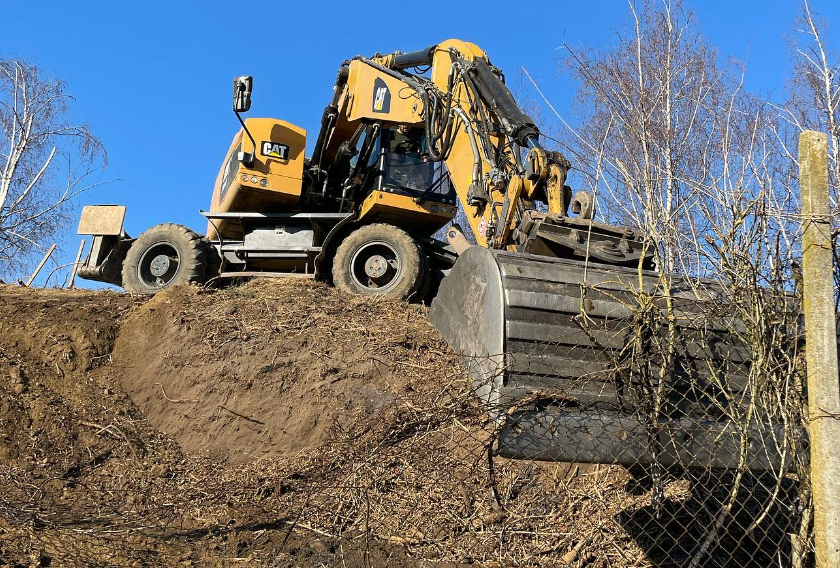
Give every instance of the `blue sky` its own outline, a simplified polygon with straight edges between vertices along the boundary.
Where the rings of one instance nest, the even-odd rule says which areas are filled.
[[[254,75],[254,102],[249,116],[274,116],[307,128],[311,147],[340,62],[355,55],[417,50],[453,36],[479,44],[510,79],[525,65],[561,114],[567,110],[576,87],[557,73],[558,48],[565,39],[574,44],[597,46],[612,42],[627,13],[623,0],[496,2],[444,2],[423,12],[430,2],[290,2],[244,3],[208,1],[83,2],[49,1],[30,3],[5,0],[0,5],[4,24],[0,42],[0,56],[28,58],[67,82],[69,91],[76,99],[71,111],[75,120],[89,124],[108,149],[108,167],[96,175],[98,181],[115,180],[83,195],[77,204],[116,203],[128,205],[126,230],[134,236],[160,221],[183,223],[203,233],[206,224],[197,211],[208,208],[212,187],[224,154],[239,124],[230,110],[231,78],[242,73]],[[696,12],[702,30],[724,55],[748,61],[747,88],[772,96],[781,94],[790,59],[786,39],[792,35],[800,4],[797,0],[696,0],[687,2]],[[840,16],[840,7],[830,0],[813,0],[812,7],[831,24]],[[70,262],[80,241],[73,231],[59,241],[63,250],[58,260]]]

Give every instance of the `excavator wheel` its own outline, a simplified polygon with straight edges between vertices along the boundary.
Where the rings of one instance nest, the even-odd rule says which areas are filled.
[[[221,271],[222,259],[218,251],[212,243],[207,237],[202,237],[201,240],[205,250],[206,265],[205,270],[205,281],[208,281],[218,276]]]
[[[355,294],[381,296],[391,299],[411,301],[422,301],[428,288],[428,261],[424,252],[414,239],[404,231],[395,226],[387,224],[372,224],[361,227],[346,237],[338,248],[334,257],[332,273],[335,286],[342,291]]]
[[[206,248],[200,236],[188,228],[181,225],[167,223],[152,227],[142,234],[131,246],[124,261],[122,271],[123,288],[130,293],[145,294],[153,294],[173,285],[204,281],[208,261]]]

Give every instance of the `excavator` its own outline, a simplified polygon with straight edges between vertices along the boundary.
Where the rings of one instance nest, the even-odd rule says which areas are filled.
[[[84,278],[114,283],[133,293],[153,293],[177,283],[271,273],[328,280],[344,291],[403,300],[423,300],[434,270],[447,270],[470,244],[457,224],[446,231],[448,244],[431,237],[451,222],[461,207],[478,247],[566,258],[587,256],[609,264],[636,266],[640,257],[640,238],[631,230],[590,223],[592,199],[583,192],[573,198],[565,182],[570,163],[559,153],[542,149],[539,128],[519,107],[504,82],[504,76],[477,45],[452,39],[417,52],[357,57],[342,64],[310,156],[305,158],[306,131],[283,120],[240,117],[250,108],[253,79],[247,76],[234,79],[234,111],[242,126],[230,144],[215,184],[204,238],[183,227],[166,224],[151,228],[135,240],[122,233],[122,208],[91,207],[84,211],[80,233],[93,234],[97,244],[78,274]],[[116,223],[107,236],[98,225],[110,218]],[[565,216],[570,204],[578,218]]]
[[[174,223],[159,224],[133,239],[123,229],[125,206],[88,206],[83,211],[78,233],[93,235],[93,247],[78,272],[81,277],[118,285],[133,293],[152,294],[176,284],[266,275],[320,279],[345,292],[411,301],[431,301],[429,317],[447,341],[462,355],[477,393],[501,428],[498,452],[505,457],[572,461],[641,463],[650,452],[650,428],[627,418],[628,395],[606,376],[613,362],[606,356],[627,339],[613,336],[599,342],[579,325],[583,282],[602,289],[587,300],[587,318],[604,322],[629,315],[615,295],[641,281],[645,287],[657,283],[651,248],[638,230],[595,222],[593,197],[584,191],[573,194],[566,181],[571,164],[562,154],[542,147],[540,129],[515,101],[502,72],[477,45],[453,38],[419,51],[358,56],[342,63],[310,155],[306,157],[307,131],[293,124],[274,118],[241,118],[250,107],[254,79],[245,75],[233,81],[233,110],[241,126],[230,144],[215,182],[204,236]],[[723,468],[740,454],[736,439],[728,452],[705,452],[728,427],[724,422],[703,425],[680,419],[688,413],[683,406],[672,422],[687,436],[678,446],[671,437],[656,443],[673,463],[713,454]],[[749,464],[759,468],[775,466],[756,450]],[[469,226],[466,231],[453,221],[460,208]],[[702,357],[697,353],[694,368],[703,370]],[[434,237],[443,230],[446,242]]]

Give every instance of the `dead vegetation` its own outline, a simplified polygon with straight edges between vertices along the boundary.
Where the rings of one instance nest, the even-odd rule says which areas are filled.
[[[346,297],[323,285],[288,281],[259,281],[219,292],[177,288],[147,301],[109,293],[38,291],[4,287],[0,293],[0,432],[0,565],[144,565],[381,566],[479,565],[648,566],[644,532],[627,520],[648,510],[651,498],[624,468],[489,460],[488,448],[493,433],[453,355],[424,317],[423,308]],[[676,507],[690,497],[685,480],[668,480],[665,501]]]

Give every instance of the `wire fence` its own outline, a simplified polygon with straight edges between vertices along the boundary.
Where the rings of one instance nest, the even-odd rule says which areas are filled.
[[[7,467],[0,469],[0,564],[27,557],[33,566],[184,565],[341,566],[462,566],[807,567],[814,566],[800,314],[796,293],[783,285],[731,287],[659,278],[651,289],[581,284],[574,293],[580,310],[553,314],[541,324],[551,335],[517,343],[502,357],[460,359],[485,374],[467,377],[453,358],[447,371],[408,365],[392,370],[416,376],[416,388],[333,428],[328,443],[289,459],[263,460],[234,467],[207,459],[183,459],[165,436],[150,429],[141,416],[119,415],[112,422],[81,425],[102,444],[77,470],[43,472]],[[48,459],[47,450],[34,448],[34,459]],[[112,465],[119,457],[128,467]]]
[[[429,407],[404,406],[381,429],[342,433],[331,448],[328,472],[299,513],[300,522],[335,536],[357,531],[376,538],[405,545],[418,557],[458,562],[536,566],[559,561],[563,565],[610,566],[813,566],[803,368],[798,348],[802,331],[796,301],[789,291],[756,290],[756,294],[727,298],[725,289],[705,290],[703,300],[581,287],[582,297],[596,304],[617,304],[628,314],[623,318],[604,317],[611,310],[552,316],[552,338],[519,346],[519,353],[507,353],[497,371],[473,382],[472,389],[450,390]]]

